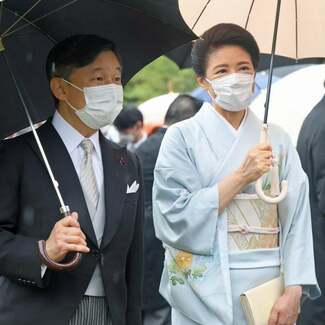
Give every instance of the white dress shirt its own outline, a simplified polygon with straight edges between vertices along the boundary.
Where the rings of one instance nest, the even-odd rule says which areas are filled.
[[[76,171],[79,178],[81,166],[84,156],[84,151],[80,145],[82,141],[86,138],[82,135],[74,128],[62,117],[58,111],[56,111],[52,120],[52,124],[60,136],[71,158]],[[97,183],[98,189],[101,189],[103,182],[103,171],[102,158],[100,146],[99,141],[99,133],[98,131],[89,138],[92,141],[94,148],[92,156],[93,166]]]

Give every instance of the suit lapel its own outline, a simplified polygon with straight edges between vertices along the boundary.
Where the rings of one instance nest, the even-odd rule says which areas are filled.
[[[69,210],[78,212],[79,216],[78,220],[83,231],[93,243],[93,244],[97,246],[97,241],[83,193],[79,180],[79,179],[70,156],[61,138],[52,125],[49,120],[44,126],[40,128],[38,133],[54,175],[60,186],[59,187],[63,198],[65,202],[71,209]],[[33,138],[31,138],[30,145],[41,161],[45,169],[45,164],[36,143]],[[52,199],[58,200],[56,196]],[[47,179],[50,183],[50,178]]]
[[[101,248],[107,246],[112,239],[118,227],[121,220],[125,198],[126,198],[126,190],[128,182],[127,176],[126,157],[126,150],[123,148],[115,147],[108,141],[104,137],[100,132],[100,142],[102,154],[104,177],[105,198],[106,214],[106,220],[103,238],[101,244]]]

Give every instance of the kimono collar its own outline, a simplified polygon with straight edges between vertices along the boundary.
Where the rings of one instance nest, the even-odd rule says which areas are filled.
[[[222,123],[235,135],[237,136],[239,133],[242,127],[245,123],[248,113],[249,109],[246,109],[245,112],[244,118],[243,118],[239,127],[237,128],[239,129],[234,128],[222,115],[209,103],[205,103],[202,108],[208,107],[207,108],[208,110],[213,112],[217,117],[220,121]]]
[[[205,103],[194,118],[199,124],[201,129],[205,135],[211,148],[214,152],[216,157],[219,159],[223,159],[228,156],[229,152],[234,150],[240,142],[245,148],[247,144],[251,147],[259,142],[259,137],[261,126],[261,122],[250,109],[247,109],[246,114],[238,130],[235,130],[215,109],[211,104]],[[247,151],[247,148],[243,149]]]

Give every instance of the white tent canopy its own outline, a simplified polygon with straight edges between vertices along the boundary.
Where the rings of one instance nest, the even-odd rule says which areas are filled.
[[[139,105],[139,109],[142,113],[144,117],[144,124],[152,126],[159,126],[163,125],[166,113],[170,105],[176,98],[180,94],[171,92],[166,94],[156,97],[150,99]]]

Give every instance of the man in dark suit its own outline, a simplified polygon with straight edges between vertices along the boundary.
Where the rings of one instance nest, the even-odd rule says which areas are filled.
[[[167,325],[171,324],[170,308],[167,303],[159,293],[159,285],[163,267],[164,255],[164,250],[160,241],[156,238],[153,224],[152,207],[152,199],[153,173],[162,140],[167,129],[167,127],[175,123],[191,117],[196,114],[203,103],[188,95],[179,95],[170,106],[166,114],[165,121],[165,126],[160,128],[141,145],[136,152],[142,161],[144,179],[145,193],[145,221],[144,240],[145,246],[144,254],[145,266],[143,295],[144,299],[143,308],[143,325]]]
[[[325,231],[325,152],[324,148],[325,142],[325,95],[323,98],[307,117],[304,122],[298,139],[298,143],[297,147],[303,167],[309,178],[310,190],[310,198],[312,219],[314,243],[316,271],[319,285],[322,291],[322,296],[314,301],[309,300],[304,303],[298,324],[303,325],[324,325],[325,323]]]
[[[57,109],[53,117],[39,129],[39,135],[64,199],[74,213],[62,219],[59,215],[59,203],[34,138],[30,133],[7,141],[1,145],[0,160],[0,325],[141,325],[143,258],[143,216],[142,171],[138,160],[135,155],[105,139],[98,130],[106,124],[112,124],[122,107],[123,91],[121,84],[121,64],[113,43],[105,39],[92,35],[76,35],[57,44],[50,52],[47,63],[47,72]],[[45,250],[51,262],[62,263],[70,259],[70,255],[79,252],[83,253],[80,265],[73,271],[58,271],[46,260],[38,245],[40,240],[45,240]]]

